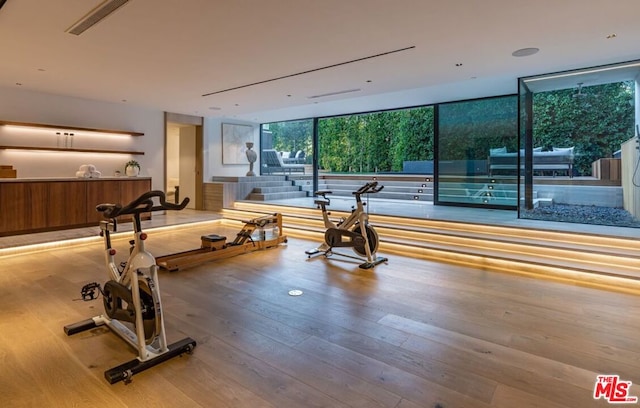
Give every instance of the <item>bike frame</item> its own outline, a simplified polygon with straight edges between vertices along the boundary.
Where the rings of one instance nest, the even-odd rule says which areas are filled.
[[[141,305],[139,281],[141,277],[146,277],[152,291],[160,292],[157,275],[158,269],[154,256],[145,249],[146,234],[141,231],[140,214],[133,214],[134,243],[122,272],[118,267],[115,258],[116,253],[111,244],[111,232],[116,230],[116,221],[112,219],[108,221],[101,221],[101,232],[104,242],[104,253],[106,266],[111,279],[125,286],[130,286],[133,301],[135,305]],[[142,361],[151,359],[167,351],[167,345],[160,297],[154,297],[156,319],[159,319],[159,325],[160,329],[157,338],[157,346],[152,345],[146,345],[144,331],[142,313],[136,313],[135,334],[131,329],[115,319],[111,319],[105,315],[98,316],[93,319],[101,321],[96,323],[106,324],[133,347],[138,350],[138,358]]]
[[[105,286],[105,292],[101,290],[105,304],[105,313],[76,323],[64,326],[64,331],[68,336],[105,325],[139,352],[136,358],[104,372],[105,378],[112,384],[121,381],[130,382],[133,375],[184,353],[191,353],[196,345],[196,341],[188,337],[167,345],[158,280],[158,269],[155,258],[145,248],[146,234],[141,231],[141,213],[169,210],[183,210],[190,200],[186,198],[179,204],[167,203],[165,193],[156,189],[145,193],[124,207],[117,204],[99,204],[95,209],[102,213],[106,220],[100,222],[101,235],[104,241],[104,259],[109,279]],[[112,246],[111,235],[117,228],[117,218],[129,214],[133,220],[133,238],[128,258],[123,267],[118,266],[115,259],[116,251]],[[153,318],[153,332],[147,330],[148,336],[145,335],[145,312],[149,322]],[[132,320],[128,314],[119,314],[124,308],[123,302],[126,302],[127,313],[132,313],[136,316]],[[154,197],[159,200],[160,205],[154,205]],[[145,292],[144,304],[141,294],[141,288]],[[95,282],[90,285],[100,286]],[[134,329],[129,328],[133,323]]]
[[[328,201],[326,198],[323,200],[317,200],[314,202],[320,206],[323,218],[325,228],[329,229],[330,228],[342,230],[349,230],[358,223],[362,226],[360,231],[365,242],[364,246],[368,262],[371,262],[373,258],[369,244],[369,240],[366,228],[368,221],[368,215],[364,208],[364,203],[362,202],[360,194],[355,194],[356,198],[356,206],[345,220],[339,223],[339,225],[330,220],[329,213],[327,209]],[[328,244],[324,243],[321,246],[321,250],[329,250]]]
[[[324,242],[320,246],[304,252],[310,257],[319,254],[323,254],[327,257],[334,253],[346,257],[358,259],[362,259],[362,257],[356,257],[337,252],[333,252],[333,244],[337,247],[352,247],[357,254],[361,256],[366,256],[366,262],[359,266],[364,269],[369,269],[380,263],[388,261],[388,258],[377,257],[375,254],[375,249],[372,249],[370,243],[377,247],[378,237],[374,229],[368,225],[368,214],[365,210],[365,205],[362,201],[362,194],[376,193],[382,190],[383,186],[378,186],[378,182],[370,182],[353,192],[356,200],[356,205],[352,210],[350,215],[345,219],[338,223],[331,221],[327,207],[330,203],[330,199],[325,196],[332,191],[317,191],[315,194],[323,197],[314,201],[321,209],[324,225],[326,229]],[[359,234],[364,241],[363,246],[364,253],[360,251],[360,243],[355,243],[353,239],[354,234]],[[328,234],[334,234],[335,231],[345,231],[340,233],[340,242],[336,243]],[[342,241],[345,236],[349,240]],[[374,235],[371,238],[369,232]],[[354,230],[360,228],[358,232]]]
[[[316,200],[315,203],[320,206],[322,213],[324,224],[326,228],[333,228],[345,230],[349,229],[358,222],[362,223],[363,225],[368,222],[368,215],[365,210],[360,196],[356,195],[356,206],[348,217],[338,225],[329,219],[329,213],[326,207],[329,203],[325,200]]]

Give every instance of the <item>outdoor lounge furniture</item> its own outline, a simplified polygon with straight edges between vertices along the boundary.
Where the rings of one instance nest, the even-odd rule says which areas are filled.
[[[287,174],[291,174],[297,172],[305,173],[305,164],[285,164],[279,152],[273,149],[267,149],[262,151],[262,156],[261,158],[263,174],[283,173]]]
[[[533,156],[533,171],[552,171],[554,176],[557,171],[566,172],[569,177],[573,176],[574,147],[569,148],[555,148],[551,151],[542,151],[534,149]],[[488,159],[489,175],[493,175],[497,172],[506,171],[514,172],[517,168],[518,158],[518,153],[514,152],[506,152],[506,148],[490,149],[490,154]],[[521,168],[524,168],[524,152],[521,150]]]
[[[298,150],[294,155],[293,152],[282,152],[280,153],[285,164],[303,164],[305,163],[306,155],[304,151],[300,150]]]

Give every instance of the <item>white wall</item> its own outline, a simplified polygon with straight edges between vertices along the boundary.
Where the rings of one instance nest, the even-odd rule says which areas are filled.
[[[126,103],[112,103],[34,92],[15,88],[0,88],[0,120],[118,130],[132,131],[144,133],[142,137],[114,137],[104,136],[104,138],[76,137],[74,141],[74,147],[113,148],[119,150],[142,151],[144,155],[133,155],[58,152],[40,152],[5,150],[0,150],[0,164],[12,165],[17,170],[19,178],[47,177],[73,177],[81,164],[94,164],[106,176],[112,176],[115,170],[124,171],[124,165],[128,160],[135,159],[141,164],[141,176],[153,177],[152,188],[164,190],[164,112],[128,106]],[[37,142],[33,137],[46,137],[34,132],[23,132],[19,135],[3,129],[0,134],[0,145],[9,144],[25,144]],[[57,137],[52,133],[52,138]]]
[[[229,123],[245,125],[250,125],[254,127],[254,150],[259,151],[259,124],[218,118],[205,118],[203,129],[203,157],[204,165],[203,174],[205,182],[210,181],[212,176],[245,176],[249,169],[249,161],[245,164],[222,164],[222,123]],[[254,172],[259,175],[260,163],[259,158],[254,165]]]

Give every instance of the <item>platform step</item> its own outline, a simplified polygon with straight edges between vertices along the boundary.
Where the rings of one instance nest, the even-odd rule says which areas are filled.
[[[307,197],[307,192],[303,191],[290,191],[286,192],[262,193],[251,193],[248,199],[254,201],[261,201],[280,200],[287,199],[300,198]]]
[[[370,221],[375,227],[380,239],[380,252],[384,254],[394,253],[403,254],[410,252],[411,256],[443,262],[479,266],[495,271],[545,277],[597,286],[606,285],[618,290],[636,293],[640,292],[640,267],[637,263],[637,254],[640,250],[640,243],[633,239],[597,236],[577,233],[559,232],[550,229],[503,226],[423,219],[410,219],[370,214]],[[246,217],[243,212],[276,211],[283,214],[283,226],[288,236],[308,239],[314,237],[322,242],[325,229],[319,211],[314,208],[305,208],[267,205],[256,203],[238,202],[234,209],[225,209],[223,213],[224,218]],[[337,219],[343,216],[348,216],[348,212],[332,211],[331,217]]]

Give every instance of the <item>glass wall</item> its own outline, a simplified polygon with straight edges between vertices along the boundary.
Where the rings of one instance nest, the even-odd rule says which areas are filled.
[[[521,202],[519,212],[520,218],[632,227],[640,227],[640,211],[636,211],[626,199],[633,197],[637,190],[632,181],[637,167],[634,131],[636,110],[635,101],[635,80],[638,76],[640,64],[630,63],[521,79],[520,86],[521,94],[529,93],[528,101],[520,109],[530,109],[531,116],[521,115],[521,126],[531,128],[525,134],[524,146],[530,149],[530,163],[531,177],[525,180],[524,188],[530,192]],[[629,180],[626,187],[624,182],[625,178]]]
[[[264,175],[273,174],[313,174],[312,168],[313,150],[313,119],[299,120],[261,124],[261,169],[260,173]]]
[[[341,174],[384,173],[433,174],[433,142],[434,138],[433,125],[433,107],[414,108],[318,119],[319,168],[320,174],[326,173]]]
[[[504,96],[491,98],[449,103],[438,105],[437,118],[437,142],[436,203],[495,207],[502,208],[514,208],[517,204],[517,182],[519,163],[517,128],[517,96]]]

